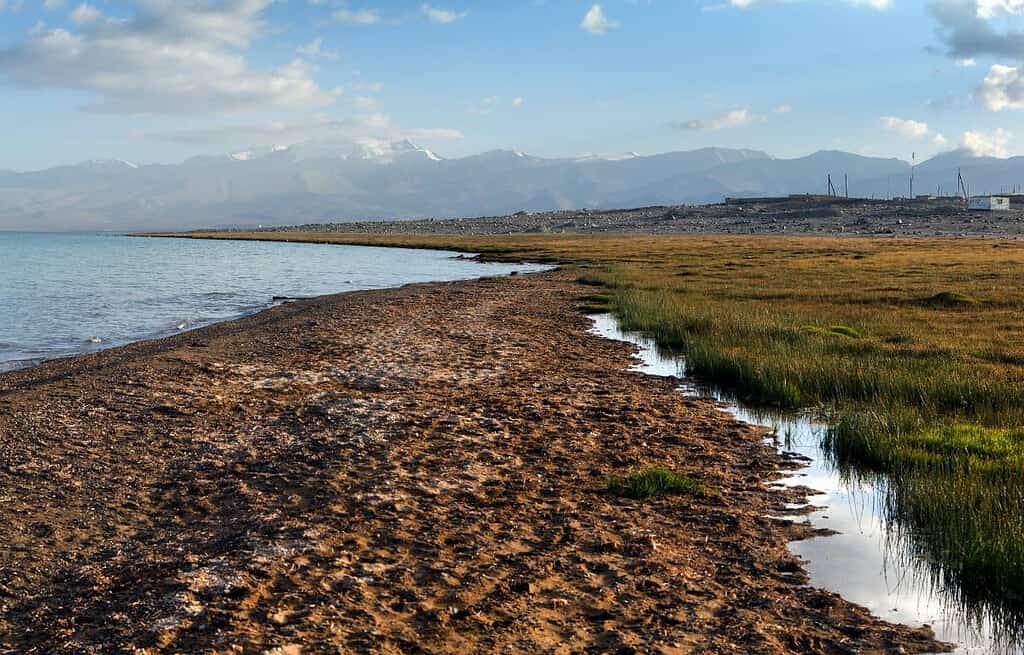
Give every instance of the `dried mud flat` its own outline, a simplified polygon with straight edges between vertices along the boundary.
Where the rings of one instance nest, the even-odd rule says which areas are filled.
[[[712,403],[676,394],[673,381],[627,372],[631,348],[587,334],[589,321],[574,308],[581,292],[563,272],[492,281],[443,283],[326,297],[289,304],[240,321],[0,376],[0,650],[5,653],[558,653],[887,653],[938,650],[928,631],[885,624],[833,594],[811,589],[785,542],[806,528],[764,518],[797,498],[769,487],[776,471],[790,465],[763,443],[764,433],[731,419]],[[665,465],[702,479],[707,497],[675,497],[639,503],[606,495],[605,480],[647,464]]]

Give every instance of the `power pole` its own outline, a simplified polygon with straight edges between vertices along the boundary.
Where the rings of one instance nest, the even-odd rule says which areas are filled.
[[[916,164],[916,152],[912,152],[912,163],[910,177],[910,199],[913,200],[914,198],[914,193],[913,189],[915,168]]]
[[[848,174],[844,174],[844,191],[846,199],[849,199]]]

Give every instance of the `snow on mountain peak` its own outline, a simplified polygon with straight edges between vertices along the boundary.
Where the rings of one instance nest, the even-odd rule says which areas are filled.
[[[597,154],[589,153],[579,156],[574,160],[578,162],[595,161],[608,161],[612,162],[629,160],[641,157],[642,156],[638,153],[631,151],[630,152],[609,154]]]
[[[140,168],[136,163],[118,159],[94,159],[87,162],[88,165],[97,168],[104,168],[111,167],[118,168],[125,167],[133,169]]]

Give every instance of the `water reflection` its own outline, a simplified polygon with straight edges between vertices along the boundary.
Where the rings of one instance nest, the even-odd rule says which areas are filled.
[[[991,618],[983,608],[963,604],[949,588],[933,582],[933,569],[912,555],[919,551],[901,527],[886,519],[886,500],[893,501],[884,477],[856,478],[841,473],[822,449],[822,437],[827,426],[803,416],[781,415],[746,406],[721,391],[684,381],[680,390],[690,395],[715,398],[726,403],[731,414],[745,422],[772,427],[777,436],[773,443],[777,448],[810,458],[808,466],[781,479],[778,484],[809,487],[821,493],[809,499],[817,510],[793,520],[807,520],[817,527],[832,530],[839,534],[791,543],[791,551],[803,558],[813,586],[833,591],[889,621],[912,625],[930,625],[940,640],[959,643],[958,654],[1024,653],[1020,643],[1011,646],[997,640]],[[616,318],[609,315],[594,316],[594,333],[607,338],[626,341],[638,346],[640,362],[631,369],[651,375],[686,377],[685,361],[680,357],[660,351],[649,337],[620,331]],[[1013,631],[1017,626],[1003,624],[1000,629]]]

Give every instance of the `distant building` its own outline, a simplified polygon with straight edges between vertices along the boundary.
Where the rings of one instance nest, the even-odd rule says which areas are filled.
[[[974,196],[969,199],[968,208],[971,210],[996,211],[1010,211],[1010,198],[1002,196]]]

